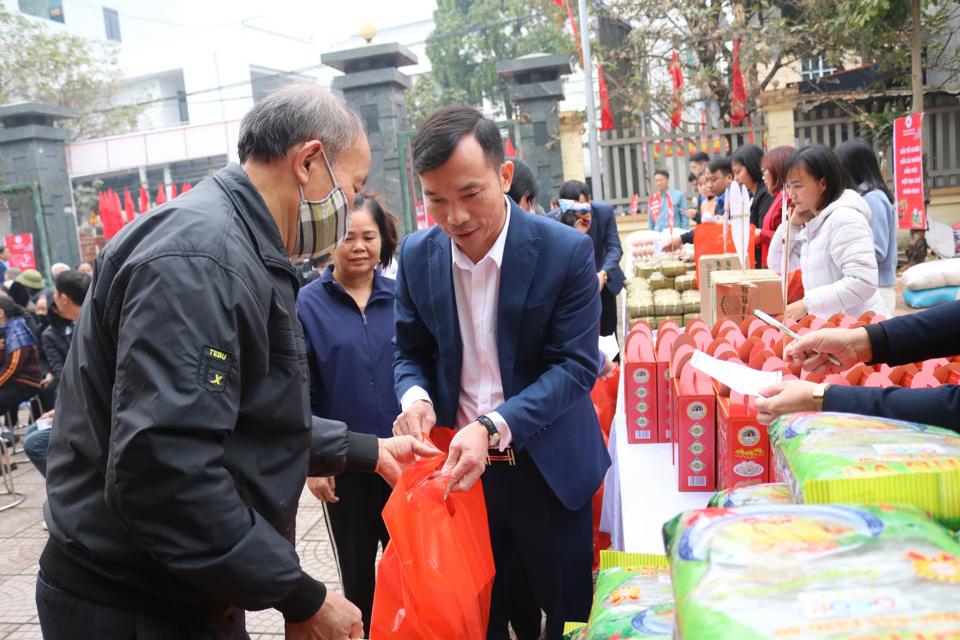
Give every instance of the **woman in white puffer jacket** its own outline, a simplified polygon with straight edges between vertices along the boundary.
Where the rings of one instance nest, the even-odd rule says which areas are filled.
[[[878,289],[878,268],[874,251],[873,234],[869,224],[871,210],[865,200],[854,191],[845,188],[847,181],[839,160],[832,150],[823,146],[812,146],[799,150],[790,156],[784,166],[790,198],[797,205],[794,213],[779,226],[771,242],[768,263],[772,269],[780,271],[786,225],[791,223],[790,271],[801,268],[804,291],[804,299],[788,305],[787,316],[798,319],[809,313],[825,319],[838,312],[857,317],[868,310],[886,316],[888,312]]]

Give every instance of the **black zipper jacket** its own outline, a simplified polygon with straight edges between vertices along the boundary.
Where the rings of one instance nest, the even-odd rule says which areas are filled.
[[[291,623],[306,620],[322,606],[326,588],[303,572],[293,544],[298,503],[307,475],[333,475],[345,469],[375,470],[378,450],[376,437],[348,432],[345,424],[310,416],[308,372],[302,330],[294,309],[298,283],[276,224],[259,193],[239,165],[231,164],[187,193],[127,225],[97,257],[94,276],[64,366],[49,451],[45,516],[52,535],[39,564],[51,584],[82,597],[123,609],[203,621],[218,620],[231,606],[249,610],[277,607]]]

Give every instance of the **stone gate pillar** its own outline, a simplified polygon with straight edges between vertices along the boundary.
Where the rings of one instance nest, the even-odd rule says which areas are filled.
[[[36,267],[52,282],[51,265],[58,261],[73,266],[80,261],[78,232],[64,145],[72,136],[68,129],[54,126],[57,121],[77,118],[80,112],[71,108],[35,103],[21,103],[0,107],[0,163],[3,179],[0,188],[0,197],[4,197],[10,212],[9,220],[0,221],[0,235],[33,234]]]
[[[497,70],[500,76],[509,83],[510,97],[517,105],[517,117],[519,121],[523,160],[531,167],[537,179],[540,190],[539,204],[548,211],[551,198],[557,196],[564,179],[563,156],[561,149],[561,129],[558,104],[564,98],[560,76],[572,73],[569,58],[566,54],[546,54],[540,53],[497,63]]]
[[[341,93],[349,105],[359,113],[366,123],[372,159],[367,185],[382,195],[389,209],[408,226],[404,211],[397,134],[406,131],[406,114],[405,91],[412,86],[412,80],[400,71],[399,67],[417,64],[418,57],[399,43],[368,44],[354,49],[330,52],[321,55],[321,62],[340,71],[344,74],[333,79],[333,90]],[[409,233],[417,229],[405,229]]]

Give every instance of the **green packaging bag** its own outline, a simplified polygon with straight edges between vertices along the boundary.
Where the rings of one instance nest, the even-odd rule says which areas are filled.
[[[779,483],[766,483],[722,490],[714,495],[708,503],[708,507],[727,507],[757,504],[795,504],[789,485]]]
[[[911,505],[850,505],[770,505],[704,509],[681,514],[664,526],[670,540],[670,560],[676,600],[679,637],[690,640],[876,640],[951,639],[960,635],[960,543],[923,511]]]
[[[674,620],[673,593],[667,559],[663,556],[602,551],[600,568],[594,601],[584,640],[633,639],[657,639],[670,638],[673,632]]]
[[[586,637],[587,627],[586,623],[576,623],[566,622],[564,627],[563,640],[582,640]]]
[[[960,529],[960,435],[949,430],[897,420],[836,413],[799,413],[779,417],[770,427],[771,446],[776,462],[798,503],[902,503],[913,504],[929,512],[951,529]]]

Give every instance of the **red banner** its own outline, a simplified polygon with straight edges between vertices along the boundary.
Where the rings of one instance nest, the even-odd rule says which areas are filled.
[[[638,194],[634,194],[631,198],[631,214],[634,221],[636,220],[636,216],[638,211],[639,203],[639,199]]]
[[[901,229],[924,229],[926,225],[924,200],[922,158],[922,125],[923,113],[906,116],[895,120],[893,149],[894,163],[894,176],[896,203],[895,208]]]
[[[417,230],[422,230],[430,227],[435,226],[435,222],[426,211],[423,200],[421,200],[416,202],[415,207],[417,219]]]
[[[4,241],[6,247],[10,250],[11,258],[9,262],[9,266],[23,270],[30,269],[36,269],[36,264],[34,252],[34,241],[31,233],[17,235],[5,236]]]

